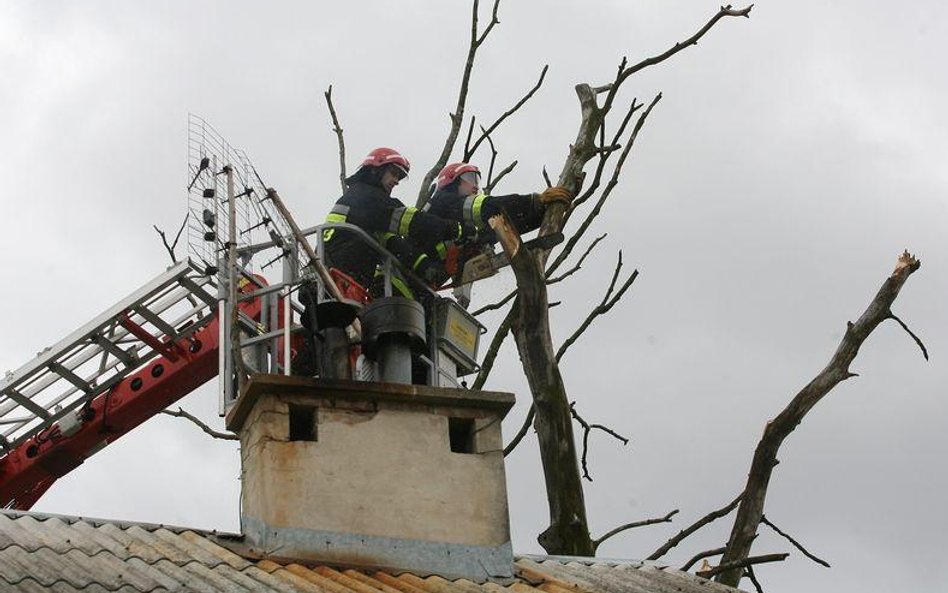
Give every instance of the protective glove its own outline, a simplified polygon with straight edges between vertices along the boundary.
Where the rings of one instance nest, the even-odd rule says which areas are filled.
[[[571,203],[573,197],[569,191],[562,187],[558,186],[554,186],[546,189],[541,193],[536,195],[536,201],[543,206],[547,206],[552,203],[557,202],[567,206]]]

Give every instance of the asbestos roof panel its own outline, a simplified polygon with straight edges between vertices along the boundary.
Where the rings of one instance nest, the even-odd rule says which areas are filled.
[[[241,556],[240,536],[177,527],[0,510],[0,591],[71,593],[176,593],[183,592],[270,593],[724,593],[736,590],[655,563],[545,556],[518,556],[515,563],[516,578],[504,582],[479,584],[463,579],[452,581],[436,576],[423,577],[409,573],[397,573],[273,562]]]

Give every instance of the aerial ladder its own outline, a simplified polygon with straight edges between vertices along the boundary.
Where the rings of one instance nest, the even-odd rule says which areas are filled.
[[[190,260],[176,264],[143,287],[3,379],[0,396],[0,506],[28,510],[57,479],[80,465],[85,459],[217,375],[220,326],[216,313],[218,302],[209,278],[196,270]],[[240,316],[248,323],[256,323],[261,313],[261,299],[257,298],[239,303]],[[247,282],[242,290],[247,291],[263,286]]]
[[[359,307],[340,292],[338,279],[321,265],[323,230],[329,226],[346,228],[380,251],[387,295],[365,319],[386,331],[392,313],[402,314],[405,303],[388,304],[392,274],[412,275],[360,229],[341,222],[300,230],[274,191],[266,187],[244,153],[232,147],[200,117],[189,115],[189,170],[188,259],[177,262],[149,282],[19,368],[0,379],[0,507],[29,510],[54,483],[97,452],[202,385],[218,376],[219,414],[224,415],[238,398],[243,377],[251,373],[291,374],[295,355],[303,349],[305,339],[298,320],[304,308],[290,298],[302,284],[317,287],[317,297],[340,317],[338,304]],[[423,330],[427,349],[418,357],[428,365],[428,385],[459,386],[457,377],[477,371],[477,341],[484,328],[452,301],[442,299],[414,278],[420,290],[428,290],[434,306]],[[270,284],[261,272],[281,263],[282,278]],[[342,314],[349,335],[361,332],[360,322]],[[386,380],[370,372],[362,380]]]

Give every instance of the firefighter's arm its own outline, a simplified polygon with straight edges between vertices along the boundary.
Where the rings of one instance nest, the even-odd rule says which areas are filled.
[[[383,237],[381,242],[383,247],[391,253],[404,266],[430,286],[439,287],[450,277],[441,262],[416,248],[406,239],[391,233],[386,233]]]

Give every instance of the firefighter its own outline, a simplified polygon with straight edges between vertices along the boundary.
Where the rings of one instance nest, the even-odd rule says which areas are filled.
[[[440,261],[427,255],[439,242],[457,240],[462,236],[463,228],[457,221],[449,221],[407,206],[391,196],[392,190],[409,174],[410,162],[393,148],[379,147],[368,154],[357,171],[346,179],[347,188],[327,217],[327,222],[347,222],[363,229],[429,285],[438,287],[449,277]],[[373,284],[381,258],[376,251],[353,233],[342,229],[326,229],[323,236],[328,265],[340,269],[366,288]],[[398,286],[399,291],[404,294],[408,287]]]
[[[381,147],[370,151],[356,172],[346,179],[347,187],[326,218],[327,222],[351,224],[360,228],[429,286],[438,287],[450,277],[438,257],[428,255],[426,251],[436,252],[435,245],[443,241],[455,241],[462,237],[463,226],[456,222],[448,221],[407,206],[391,196],[393,189],[409,174],[410,162],[393,148]],[[384,276],[379,269],[383,258],[375,248],[352,231],[330,228],[323,232],[325,262],[343,294],[349,299],[366,302],[369,295],[377,297],[384,295]],[[343,331],[338,327],[317,328],[315,287],[305,285],[300,292],[300,299],[305,308],[301,321],[311,333],[305,342],[296,367],[300,374],[314,374],[317,357],[322,376],[349,378],[351,370],[347,363],[348,342]],[[395,272],[391,277],[395,294],[411,298],[425,298],[426,294],[413,289]],[[321,334],[319,344],[312,333],[318,329]],[[343,272],[347,277],[341,278],[334,271]]]
[[[557,201],[568,206],[573,196],[563,187],[551,187],[538,194],[489,196],[480,191],[480,172],[475,165],[459,162],[446,165],[437,177],[435,190],[424,210],[436,216],[461,223],[465,228],[466,236],[476,235],[478,242],[493,242],[493,234],[487,222],[491,217],[503,211],[521,234],[537,229],[541,225],[546,206]]]

